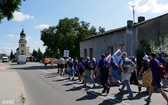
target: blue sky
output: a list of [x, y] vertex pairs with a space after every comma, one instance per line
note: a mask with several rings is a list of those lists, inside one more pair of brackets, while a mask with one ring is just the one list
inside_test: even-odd
[[30, 48], [31, 53], [33, 49], [38, 49], [39, 47], [43, 53], [45, 50], [45, 48], [42, 41], [40, 41], [40, 31], [50, 26], [57, 25], [59, 20], [64, 18], [66, 17], [70, 18], [79, 17], [81, 21], [82, 20], [86, 22], [89, 22], [91, 26], [93, 25], [98, 28], [99, 26], [103, 27], [107, 30], [118, 28], [126, 25], [127, 21], [128, 20], [132, 19], [132, 12], [131, 5], [135, 5], [135, 17], [137, 22], [137, 16], [145, 16], [146, 19], [154, 18], [155, 17], [163, 14], [168, 13], [168, 1], [166, 0], [26, 0], [20, 7], [20, 12], [16, 11], [14, 14], [14, 18], [12, 20], [8, 21], [5, 19], [3, 19], [1, 24], [0, 25], [0, 43], [1, 41], [0, 48], [0, 53], [6, 52], [5, 53], [9, 54], [12, 49], [15, 53], [15, 50], [18, 46], [18, 42], [20, 33], [23, 27], [28, 41], [27, 46], [31, 47]]

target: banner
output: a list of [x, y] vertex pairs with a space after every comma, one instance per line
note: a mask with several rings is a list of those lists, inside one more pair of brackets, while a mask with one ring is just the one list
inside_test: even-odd
[[120, 61], [122, 57], [122, 53], [120, 49], [119, 49], [111, 56], [113, 56], [116, 63], [119, 64], [119, 60]]
[[107, 60], [110, 64], [111, 58], [111, 54], [110, 54], [104, 59]]
[[64, 50], [64, 57], [69, 57], [69, 50]]

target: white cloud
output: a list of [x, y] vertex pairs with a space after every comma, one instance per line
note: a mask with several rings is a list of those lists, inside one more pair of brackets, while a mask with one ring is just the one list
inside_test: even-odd
[[13, 15], [14, 15], [13, 21], [14, 20], [15, 21], [19, 21], [20, 22], [25, 20], [26, 19], [34, 19], [34, 16], [31, 16], [27, 14], [22, 14], [24, 13], [20, 12], [15, 11]]
[[9, 38], [14, 38], [19, 39], [20, 37], [20, 35], [8, 34], [9, 35], [4, 35]]
[[48, 28], [50, 25], [45, 24], [41, 24], [36, 26], [35, 27], [35, 28], [40, 29]]
[[44, 54], [46, 47], [47, 46], [43, 46], [43, 42], [38, 38], [38, 39], [31, 40], [31, 42], [29, 42], [27, 46], [31, 47], [30, 48], [30, 52], [34, 51], [33, 50], [33, 49], [38, 50], [39, 47], [40, 49]]
[[10, 38], [14, 38], [15, 36], [12, 34], [7, 34], [9, 35], [5, 35]]
[[[133, 4], [134, 6], [135, 4], [135, 10], [140, 13], [144, 13], [148, 12], [155, 13], [163, 13], [168, 12], [168, 3], [164, 4], [166, 3], [162, 4], [159, 4], [157, 1], [159, 0], [147, 0], [149, 1], [143, 0], [135, 0], [135, 2], [129, 1], [128, 3], [131, 9]], [[145, 2], [143, 1], [147, 1], [145, 3], [140, 5], [140, 3]]]
[[16, 38], [19, 39], [20, 37], [20, 35], [17, 35]]
[[16, 47], [6, 44], [6, 46], [0, 48], [4, 50], [0, 50], [0, 53], [4, 53], [8, 55], [10, 55], [11, 49], [15, 54], [16, 50], [17, 47]]
[[28, 41], [29, 41], [33, 38], [31, 36], [27, 36], [26, 39]]

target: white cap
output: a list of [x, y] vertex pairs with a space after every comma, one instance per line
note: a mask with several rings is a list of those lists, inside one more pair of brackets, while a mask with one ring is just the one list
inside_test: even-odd
[[148, 57], [148, 55], [145, 55], [143, 58], [143, 60], [149, 60]]

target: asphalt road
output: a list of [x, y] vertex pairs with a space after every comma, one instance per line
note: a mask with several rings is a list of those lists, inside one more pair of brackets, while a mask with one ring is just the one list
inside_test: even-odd
[[102, 87], [98, 86], [94, 89], [89, 88], [93, 85], [88, 85], [87, 87], [83, 87], [83, 84], [76, 80], [77, 81], [72, 81], [68, 79], [67, 80], [67, 76], [62, 77], [55, 72], [57, 72], [56, 68], [51, 68], [50, 66], [44, 67], [42, 64], [38, 63], [28, 63], [24, 65], [18, 65], [14, 63], [9, 63], [10, 66], [11, 64], [11, 69], [15, 69], [19, 75], [25, 88], [25, 90], [27, 94], [30, 105], [137, 105], [166, 105], [166, 102], [159, 93], [155, 92], [152, 97], [152, 101], [151, 103], [147, 103], [143, 100], [148, 94], [148, 92], [144, 91], [147, 89], [143, 88], [141, 93], [137, 93], [138, 90], [136, 86], [132, 85], [131, 86], [131, 87], [134, 92], [134, 94], [135, 98], [132, 100], [128, 100], [127, 97], [127, 92], [123, 92], [122, 94], [119, 94], [118, 89], [118, 87], [111, 87], [110, 93], [107, 96], [105, 95], [100, 94], [102, 89]]

